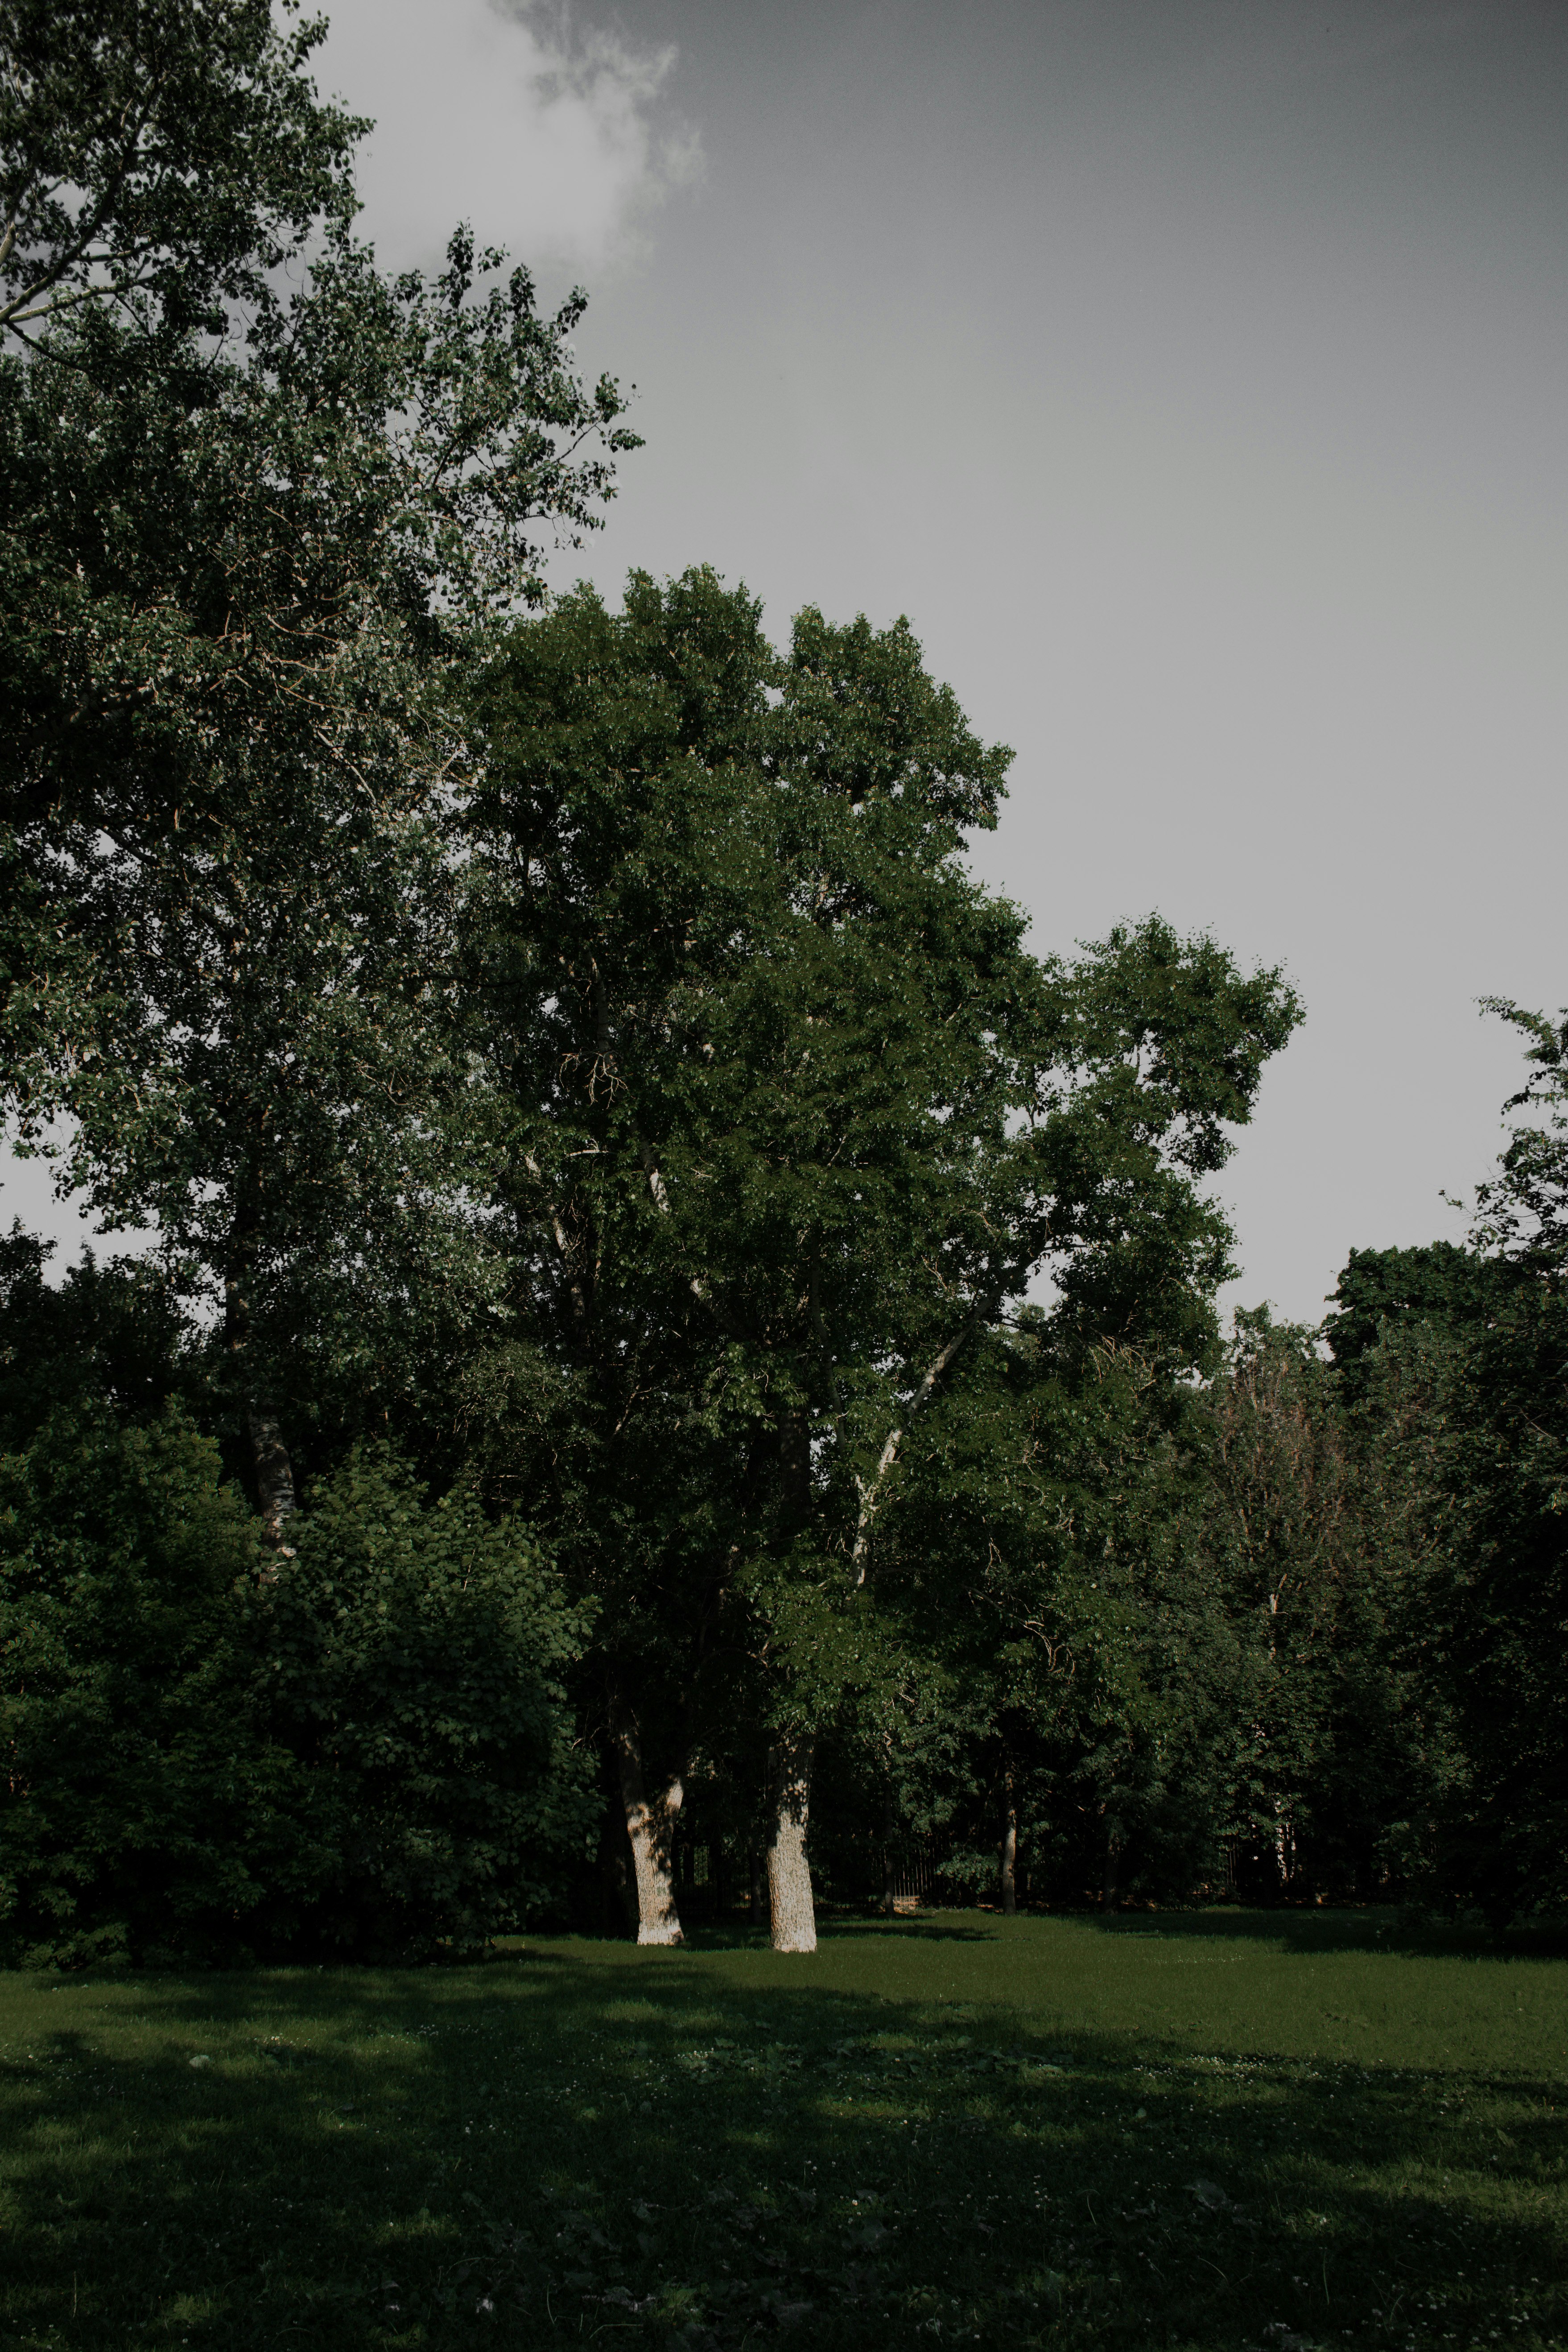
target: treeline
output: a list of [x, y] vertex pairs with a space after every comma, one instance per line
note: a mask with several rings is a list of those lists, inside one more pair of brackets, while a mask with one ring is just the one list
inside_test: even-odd
[[583, 298], [543, 315], [528, 277], [457, 232], [439, 277], [388, 276], [353, 233], [352, 122], [314, 92], [310, 31], [278, 31], [265, 0], [120, 0], [86, 9], [0, 9], [0, 327], [5, 1062], [12, 1119], [108, 1221], [153, 1226], [155, 1258], [79, 1266], [51, 1288], [39, 1243], [14, 1230], [0, 1271], [0, 1617], [6, 1791], [0, 1815], [0, 1938], [13, 1960], [423, 1950], [557, 1916], [597, 1917], [615, 1885], [644, 1941], [674, 1939], [684, 1852], [758, 1872], [779, 1948], [813, 1945], [813, 1886], [863, 1896], [908, 1840], [939, 1841], [947, 1878], [1015, 1899], [1245, 1892], [1401, 1894], [1515, 1919], [1563, 1905], [1563, 1032], [1523, 1013], [1544, 1125], [1523, 1127], [1482, 1201], [1475, 1248], [1353, 1257], [1326, 1336], [1216, 1317], [1232, 1239], [1207, 1188], [1301, 1011], [1285, 980], [1148, 917], [1065, 959], [1030, 954], [1019, 909], [973, 881], [965, 844], [998, 819], [1009, 755], [978, 740], [909, 632], [802, 614], [778, 649], [751, 599], [707, 572], [547, 597], [541, 551], [591, 528], [632, 436], [614, 383], [581, 383], [570, 345]]

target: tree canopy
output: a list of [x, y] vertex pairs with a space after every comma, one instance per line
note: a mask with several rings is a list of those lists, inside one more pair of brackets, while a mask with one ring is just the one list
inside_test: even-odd
[[1493, 1003], [1525, 1039], [1526, 1081], [1468, 1244], [1353, 1251], [1321, 1329], [1217, 1310], [1236, 1241], [1212, 1188], [1302, 1011], [1287, 977], [1151, 912], [1071, 949], [1031, 942], [1022, 908], [976, 880], [969, 847], [1003, 819], [1010, 753], [975, 730], [909, 625], [801, 610], [776, 643], [753, 596], [709, 570], [551, 590], [549, 559], [598, 525], [633, 436], [617, 381], [578, 373], [581, 290], [545, 306], [528, 272], [458, 225], [435, 274], [386, 272], [356, 230], [353, 120], [310, 79], [322, 26], [255, 0], [0, 1], [0, 1053], [12, 1129], [115, 1227], [151, 1225], [152, 1262], [87, 1259], [53, 1284], [37, 1236], [0, 1240], [0, 1705], [12, 1765], [0, 1815], [0, 1949], [15, 1960], [428, 1951], [552, 1915], [601, 1923], [609, 1886], [644, 1940], [676, 1940], [702, 1854], [715, 1901], [742, 1871], [781, 1949], [813, 1948], [816, 1898], [894, 1900], [901, 1870], [1017, 1902], [1341, 1891], [1542, 1920], [1564, 1909], [1565, 1020]]

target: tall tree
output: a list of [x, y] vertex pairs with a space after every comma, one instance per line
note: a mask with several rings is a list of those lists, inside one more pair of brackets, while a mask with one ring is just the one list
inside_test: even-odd
[[514, 1228], [513, 1336], [476, 1381], [498, 1468], [547, 1516], [603, 1609], [606, 1721], [622, 1749], [632, 1843], [647, 1846], [645, 1937], [679, 1932], [657, 1864], [704, 1717], [747, 1716], [769, 1752], [768, 1863], [776, 1943], [793, 1950], [815, 1941], [805, 1840], [813, 1741], [878, 1639], [871, 1572], [878, 1530], [909, 1434], [963, 1356], [1055, 1256], [1077, 1313], [1182, 1327], [1187, 1260], [1224, 1265], [1223, 1230], [1192, 1188], [1295, 1013], [1274, 974], [1246, 982], [1208, 942], [1186, 949], [1160, 923], [1116, 936], [1071, 971], [1029, 957], [1020, 911], [980, 889], [961, 861], [966, 830], [993, 824], [1008, 755], [977, 742], [903, 623], [886, 633], [802, 614], [783, 657], [767, 646], [751, 600], [699, 572], [663, 588], [634, 575], [620, 616], [586, 592], [519, 630], [488, 688], [492, 746], [474, 813], [489, 872], [489, 970], [497, 1085], [512, 1104], [506, 1200]]
[[110, 1221], [155, 1220], [172, 1262], [221, 1307], [234, 1404], [249, 1424], [257, 1486], [275, 1538], [294, 1503], [286, 1428], [335, 1380], [396, 1403], [420, 1302], [451, 1299], [475, 1271], [473, 1239], [456, 1212], [454, 1105], [465, 1075], [451, 1026], [446, 806], [465, 746], [450, 679], [497, 617], [540, 598], [540, 534], [574, 539], [612, 488], [611, 456], [632, 444], [612, 383], [581, 384], [570, 349], [584, 299], [541, 315], [530, 279], [459, 232], [438, 278], [386, 277], [351, 235], [350, 121], [318, 102], [304, 67], [320, 26], [279, 35], [265, 6], [159, 0], [64, 16], [57, 42], [41, 38], [42, 11], [8, 11], [13, 72], [0, 141], [11, 211], [9, 323], [24, 349], [0, 366], [0, 570], [10, 586], [1, 690], [11, 696], [14, 748], [0, 846], [11, 885], [5, 1023], [12, 1092], [27, 1141], [62, 1111], [74, 1125], [63, 1171]]

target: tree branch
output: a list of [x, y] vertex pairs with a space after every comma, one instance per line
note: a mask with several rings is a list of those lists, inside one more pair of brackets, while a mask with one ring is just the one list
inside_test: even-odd
[[977, 1303], [958, 1333], [950, 1340], [930, 1365], [902, 1423], [891, 1430], [880, 1454], [875, 1473], [869, 1484], [856, 1478], [860, 1507], [856, 1535], [851, 1557], [857, 1569], [856, 1586], [863, 1584], [865, 1574], [864, 1558], [873, 1524], [885, 1480], [894, 1466], [906, 1427], [926, 1402], [940, 1377], [982, 1319]]

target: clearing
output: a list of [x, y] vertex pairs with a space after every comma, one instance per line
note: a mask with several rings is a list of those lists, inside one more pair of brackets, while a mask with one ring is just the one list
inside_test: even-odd
[[1568, 2072], [1568, 1960], [1402, 1938], [1379, 1915], [1204, 1913], [1096, 1920], [955, 1914], [829, 1926], [815, 1959], [778, 1958], [742, 1930], [707, 1929], [676, 1953], [577, 1938], [530, 1938], [484, 1964], [441, 1969], [0, 1979], [0, 2341], [23, 2347], [357, 2347], [658, 2344], [727, 2352], [941, 2344], [1403, 2352], [1542, 2352], [1568, 2342], [1563, 2107]]

